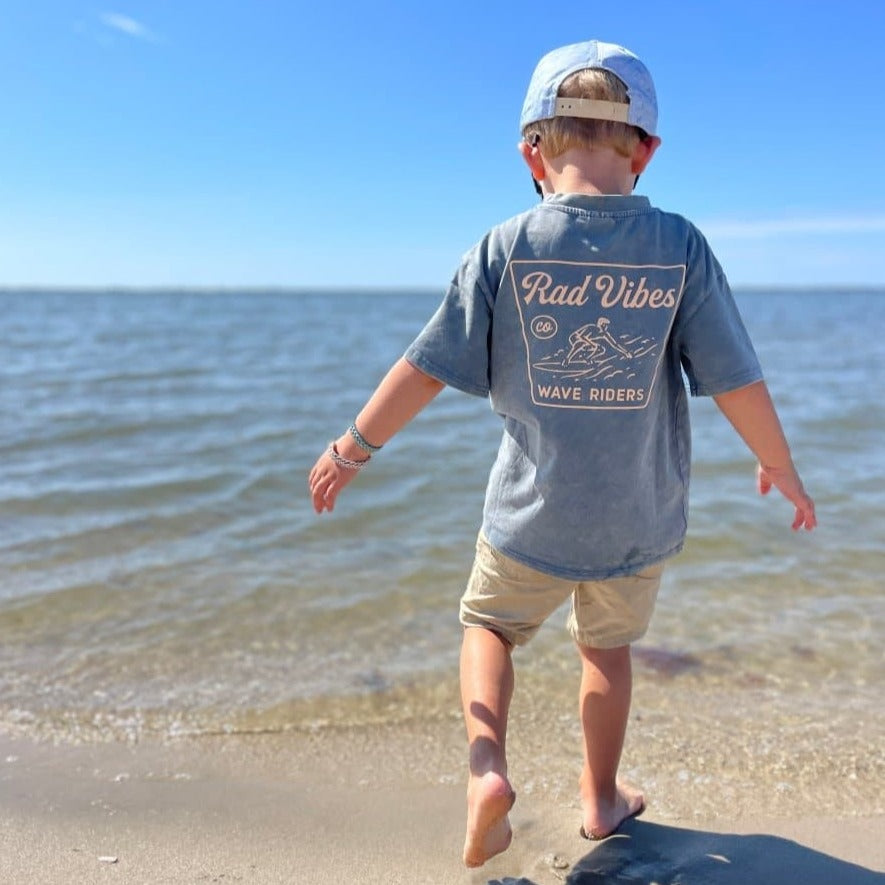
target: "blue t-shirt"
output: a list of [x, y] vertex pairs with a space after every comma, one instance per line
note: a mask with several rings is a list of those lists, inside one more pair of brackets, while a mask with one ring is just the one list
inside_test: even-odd
[[557, 194], [491, 230], [465, 257], [439, 309], [404, 355], [411, 364], [448, 385], [479, 396], [487, 396], [504, 422], [503, 438], [488, 481], [482, 529], [492, 545], [511, 557], [547, 574], [578, 580], [602, 579], [635, 572], [682, 549], [686, 529], [690, 455], [690, 429], [683, 370], [693, 395], [723, 394], [761, 379], [761, 369], [722, 270], [700, 232], [681, 216], [656, 210], [645, 197]]

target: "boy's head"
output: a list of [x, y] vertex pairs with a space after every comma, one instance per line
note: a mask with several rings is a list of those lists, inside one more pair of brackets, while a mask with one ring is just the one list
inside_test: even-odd
[[538, 63], [529, 85], [520, 120], [521, 134], [530, 142], [541, 141], [546, 156], [554, 158], [573, 147], [610, 146], [623, 156], [630, 156], [637, 142], [657, 134], [657, 105], [654, 85], [647, 69], [637, 56], [620, 46], [595, 40], [561, 47], [547, 54]]

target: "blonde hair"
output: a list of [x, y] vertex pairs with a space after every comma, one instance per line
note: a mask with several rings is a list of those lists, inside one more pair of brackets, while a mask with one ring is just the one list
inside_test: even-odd
[[[537, 121], [526, 126], [522, 134], [530, 141], [536, 134], [540, 136], [543, 153], [550, 159], [556, 158], [570, 148], [588, 149], [592, 147], [609, 146], [622, 156], [631, 157], [636, 144], [647, 135], [636, 127], [621, 122], [570, 117], [555, 117]], [[618, 77], [605, 70], [597, 69], [585, 69], [576, 72], [564, 80], [557, 93], [559, 97], [593, 99], [625, 103], [629, 103], [627, 88]]]

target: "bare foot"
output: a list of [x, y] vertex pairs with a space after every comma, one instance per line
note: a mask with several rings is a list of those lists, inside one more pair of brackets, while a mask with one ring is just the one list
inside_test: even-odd
[[480, 777], [471, 777], [468, 787], [468, 805], [467, 828], [463, 857], [464, 864], [468, 867], [479, 867], [492, 857], [508, 849], [512, 836], [508, 813], [515, 801], [515, 794], [506, 778], [492, 771]]
[[580, 834], [589, 840], [600, 840], [612, 835], [626, 819], [640, 815], [645, 809], [644, 796], [640, 791], [624, 784], [618, 783], [613, 801], [604, 800], [590, 793], [582, 787], [583, 823]]

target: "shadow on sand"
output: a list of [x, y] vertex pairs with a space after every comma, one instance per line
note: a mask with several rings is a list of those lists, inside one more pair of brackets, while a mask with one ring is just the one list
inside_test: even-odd
[[[885, 885], [885, 873], [877, 872], [824, 854], [787, 839], [768, 835], [732, 835], [670, 827], [634, 820], [626, 823], [619, 832], [592, 849], [564, 877], [565, 885], [793, 885]], [[488, 885], [537, 885], [532, 879], [508, 877], [489, 881]]]

